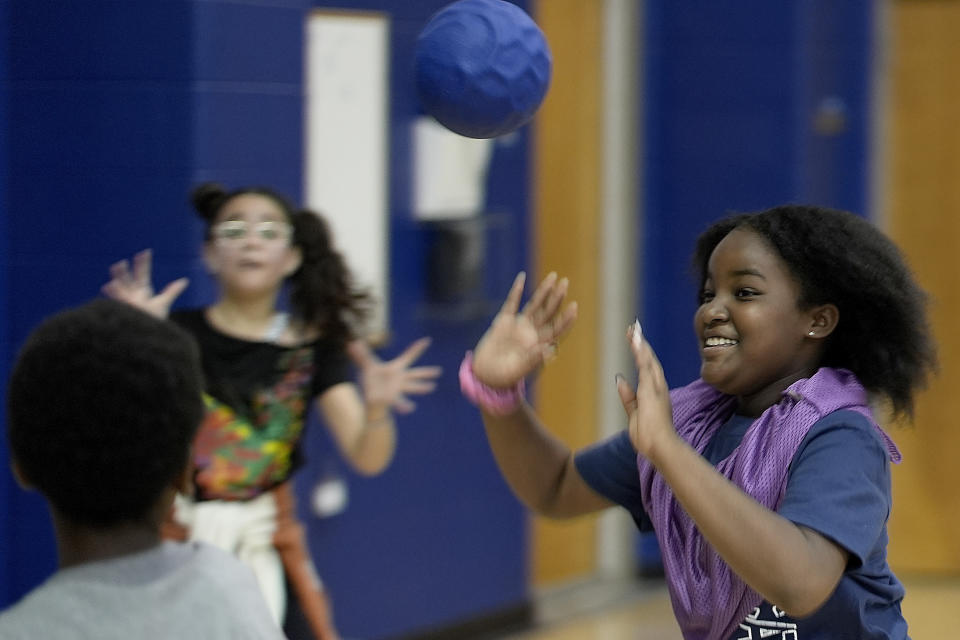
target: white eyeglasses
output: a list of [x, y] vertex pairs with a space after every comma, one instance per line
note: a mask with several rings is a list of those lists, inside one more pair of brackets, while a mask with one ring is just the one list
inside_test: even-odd
[[288, 241], [292, 235], [292, 226], [286, 222], [267, 220], [250, 225], [244, 220], [227, 220], [212, 226], [212, 235], [216, 240], [228, 242], [240, 241], [246, 238], [251, 229], [256, 236], [265, 241]]

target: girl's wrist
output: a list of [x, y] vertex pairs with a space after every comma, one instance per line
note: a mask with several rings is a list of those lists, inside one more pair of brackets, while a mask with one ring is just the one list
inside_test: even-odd
[[670, 459], [675, 459], [678, 451], [688, 445], [672, 428], [669, 432], [665, 431], [652, 439], [648, 444], [645, 451], [637, 452], [642, 456], [649, 460], [657, 469], [661, 469]]
[[510, 388], [493, 388], [480, 381], [474, 373], [472, 352], [468, 351], [465, 355], [459, 370], [459, 379], [462, 394], [472, 403], [485, 412], [497, 416], [505, 416], [514, 412], [523, 404], [525, 397], [525, 383], [523, 378]]
[[388, 422], [392, 420], [392, 415], [388, 407], [378, 407], [372, 409], [368, 408], [365, 413], [366, 423], [369, 427], [375, 425]]

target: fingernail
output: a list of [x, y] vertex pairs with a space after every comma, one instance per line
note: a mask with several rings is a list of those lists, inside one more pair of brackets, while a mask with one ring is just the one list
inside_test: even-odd
[[623, 375], [619, 373], [618, 372], [615, 376], [615, 382], [619, 387], [620, 382], [625, 379]]
[[632, 338], [634, 346], [639, 347], [642, 342], [642, 329], [638, 319], [636, 319], [633, 325], [633, 334]]

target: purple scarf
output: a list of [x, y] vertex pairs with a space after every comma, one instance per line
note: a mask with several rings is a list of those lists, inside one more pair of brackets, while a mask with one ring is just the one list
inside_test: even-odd
[[[644, 457], [637, 456], [644, 506], [653, 523], [661, 549], [674, 611], [686, 640], [726, 640], [763, 598], [738, 577], [703, 538], [692, 520], [675, 499], [669, 486]], [[719, 472], [767, 508], [776, 511], [785, 493], [788, 467], [801, 442], [813, 425], [827, 414], [843, 409], [857, 411], [872, 423], [885, 443], [890, 459], [897, 464], [901, 456], [893, 442], [876, 423], [868, 406], [866, 391], [851, 372], [841, 369], [821, 368], [812, 377], [799, 380], [786, 389], [780, 402], [768, 408], [748, 429], [738, 447], [715, 467]], [[721, 393], [700, 379], [688, 385], [671, 391], [674, 425], [679, 435], [701, 454], [716, 432], [734, 414], [736, 398]]]

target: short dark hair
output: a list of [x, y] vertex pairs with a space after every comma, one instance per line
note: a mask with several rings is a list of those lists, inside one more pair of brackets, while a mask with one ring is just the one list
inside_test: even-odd
[[190, 446], [203, 415], [202, 374], [197, 346], [186, 331], [121, 302], [100, 299], [49, 317], [32, 332], [19, 353], [10, 378], [8, 394], [8, 433], [11, 453], [26, 480], [42, 492], [60, 514], [78, 524], [101, 527], [144, 519], [165, 490], [186, 469]]
[[725, 236], [736, 228], [749, 229], [767, 240], [784, 261], [801, 288], [800, 309], [832, 302], [839, 310], [839, 324], [829, 338], [821, 365], [851, 370], [868, 390], [882, 394], [889, 399], [895, 413], [912, 416], [914, 392], [925, 385], [927, 377], [937, 366], [936, 352], [926, 313], [927, 295], [917, 283], [897, 246], [868, 220], [849, 212], [815, 206], [783, 205], [759, 212], [733, 215], [716, 222], [699, 236], [693, 258], [693, 266], [701, 288], [707, 277], [707, 264], [714, 249]]

